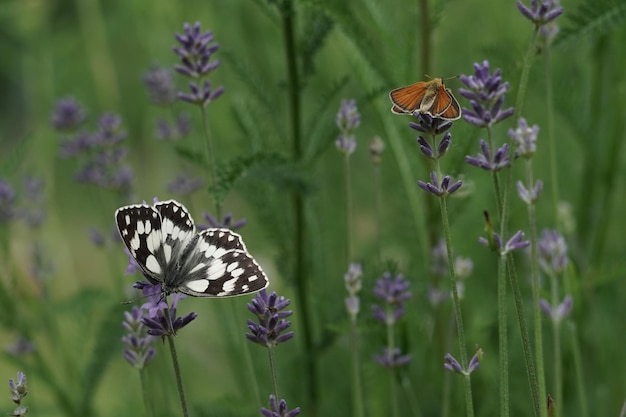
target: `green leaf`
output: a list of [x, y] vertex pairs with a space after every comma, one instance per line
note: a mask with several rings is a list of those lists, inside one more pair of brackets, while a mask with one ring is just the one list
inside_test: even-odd
[[626, 18], [626, 2], [613, 0], [598, 0], [591, 2], [586, 2], [579, 5], [577, 9], [570, 13], [563, 14], [569, 25], [562, 29], [559, 35], [554, 42], [554, 46], [559, 46], [570, 45], [579, 40], [606, 34], [624, 25]]

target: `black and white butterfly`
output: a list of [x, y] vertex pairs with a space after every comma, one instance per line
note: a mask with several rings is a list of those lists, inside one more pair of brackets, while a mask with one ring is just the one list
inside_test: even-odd
[[152, 207], [146, 204], [125, 206], [116, 210], [115, 216], [118, 229], [123, 241], [145, 276], [153, 284], [160, 283], [165, 295], [177, 292], [199, 297], [225, 297], [241, 295], [255, 292], [267, 287], [268, 283], [267, 277], [253, 257], [248, 253], [240, 235], [227, 229], [215, 228], [196, 233], [194, 221], [186, 208], [174, 199], [155, 203]]

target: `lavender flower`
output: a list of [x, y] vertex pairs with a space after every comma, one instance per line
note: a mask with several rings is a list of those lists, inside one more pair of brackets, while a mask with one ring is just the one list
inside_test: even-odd
[[294, 417], [300, 413], [300, 408], [298, 407], [292, 410], [288, 410], [286, 401], [282, 398], [278, 403], [274, 395], [269, 396], [270, 409], [261, 408], [261, 414], [266, 417]]
[[470, 361], [468, 365], [467, 369], [463, 369], [460, 363], [448, 352], [444, 357], [445, 362], [444, 366], [447, 370], [461, 374], [466, 376], [470, 375], [473, 371], [477, 369], [480, 364], [480, 360], [482, 359], [483, 353], [482, 349], [477, 345], [477, 351]]
[[250, 311], [257, 316], [258, 324], [251, 320], [247, 320], [248, 328], [251, 333], [246, 333], [246, 337], [251, 341], [270, 348], [287, 341], [293, 337], [293, 331], [282, 333], [291, 326], [291, 323], [283, 318], [293, 315], [292, 310], [283, 311], [291, 302], [283, 296], [278, 296], [275, 291], [268, 295], [266, 290], [260, 290], [247, 306]]
[[479, 243], [480, 243], [499, 253], [502, 256], [506, 255], [510, 252], [522, 249], [526, 247], [531, 243], [527, 240], [523, 240], [525, 234], [521, 231], [518, 231], [509, 239], [502, 248], [502, 240], [499, 234], [494, 232], [486, 238], [482, 237], [479, 237]]
[[443, 133], [447, 131], [452, 125], [452, 121], [444, 119], [436, 118], [424, 113], [415, 112], [414, 115], [417, 118], [418, 122], [410, 122], [409, 125], [411, 128], [427, 135], [438, 135]]
[[444, 176], [442, 180], [440, 186], [438, 181], [437, 174], [433, 171], [431, 174], [431, 183], [424, 183], [423, 181], [419, 180], [417, 184], [421, 188], [426, 191], [439, 197], [445, 197], [455, 192], [461, 187], [462, 183], [461, 181], [457, 181], [451, 185], [451, 177], [447, 175]]
[[515, 129], [508, 129], [508, 134], [516, 148], [516, 154], [525, 158], [531, 158], [536, 151], [536, 142], [538, 135], [539, 129], [538, 125], [529, 126], [525, 118], [520, 118], [518, 122], [518, 127]]
[[172, 336], [176, 335], [178, 331], [184, 327], [197, 317], [196, 313], [192, 312], [183, 317], [176, 317], [178, 301], [187, 297], [184, 294], [172, 293], [171, 304], [169, 308], [166, 302], [160, 284], [154, 285], [143, 283], [136, 283], [133, 287], [142, 289], [145, 298], [149, 301], [140, 307], [148, 312], [147, 316], [141, 319], [142, 324], [148, 328], [147, 333], [152, 336]]
[[543, 183], [541, 180], [537, 180], [532, 188], [529, 191], [520, 180], [516, 184], [519, 196], [526, 204], [530, 205], [535, 203], [538, 199], [541, 193], [543, 187]]
[[405, 302], [412, 296], [408, 289], [410, 284], [401, 273], [393, 277], [390, 272], [385, 272], [382, 277], [377, 280], [374, 289], [374, 295], [385, 304], [385, 308], [376, 304], [372, 306], [372, 310], [374, 318], [388, 325], [393, 325], [398, 319], [404, 315], [405, 309]]
[[496, 172], [510, 165], [510, 160], [508, 156], [508, 144], [505, 144], [496, 150], [495, 155], [491, 159], [491, 151], [489, 146], [486, 141], [480, 138], [480, 144], [481, 152], [476, 157], [468, 156], [465, 157], [465, 161], [471, 165], [493, 172]]
[[191, 124], [191, 120], [188, 114], [184, 112], [180, 112], [176, 118], [175, 123], [171, 123], [164, 119], [158, 119], [156, 123], [155, 136], [157, 140], [174, 141], [184, 138], [190, 133], [192, 128]]
[[224, 215], [223, 219], [219, 220], [214, 217], [209, 213], [203, 211], [202, 217], [206, 220], [207, 224], [196, 224], [197, 229], [200, 231], [210, 228], [225, 228], [234, 231], [243, 227], [246, 225], [247, 221], [245, 218], [235, 221], [233, 221], [233, 215], [229, 212]]
[[436, 159], [440, 158], [446, 154], [448, 150], [451, 145], [451, 134], [448, 132], [444, 134], [437, 147], [437, 152], [435, 153], [430, 144], [423, 136], [418, 136], [417, 141], [420, 146], [420, 151], [427, 157], [431, 159]]
[[564, 237], [555, 230], [543, 230], [542, 235], [538, 242], [539, 258], [539, 264], [546, 273], [558, 275], [563, 272], [568, 265], [569, 261], [567, 254], [567, 247]]
[[369, 144], [369, 150], [372, 162], [375, 164], [379, 164], [381, 161], [381, 157], [385, 149], [385, 145], [382, 139], [378, 136], [374, 136]]
[[460, 89], [459, 93], [470, 101], [473, 110], [463, 108], [463, 118], [470, 123], [480, 127], [490, 127], [499, 122], [511, 116], [514, 112], [514, 108], [501, 109], [504, 103], [505, 95], [509, 88], [509, 82], [502, 83], [501, 70], [497, 69], [493, 74], [490, 74], [489, 63], [486, 59], [482, 64], [475, 63], [474, 66], [475, 75], [461, 75], [460, 79], [469, 89]]
[[151, 101], [157, 105], [166, 107], [171, 105], [175, 101], [176, 97], [175, 85], [172, 72], [168, 68], [164, 68], [153, 66], [149, 71], [143, 74], [142, 79], [147, 88]]
[[15, 416], [22, 416], [28, 413], [28, 408], [21, 404], [24, 397], [28, 394], [27, 381], [25, 374], [21, 371], [17, 371], [17, 381], [10, 379], [8, 381], [10, 389], [11, 395], [11, 399], [18, 407], [14, 409], [13, 413], [8, 415]]
[[153, 359], [156, 354], [156, 350], [150, 345], [154, 337], [148, 334], [147, 329], [142, 321], [145, 317], [145, 312], [138, 307], [134, 306], [130, 312], [124, 312], [125, 320], [122, 325], [129, 333], [121, 339], [127, 346], [124, 350], [124, 358], [133, 366], [138, 369], [142, 369]]
[[27, 354], [35, 351], [36, 349], [35, 344], [21, 336], [20, 335], [13, 344], [6, 346], [4, 350], [8, 354], [12, 356], [18, 356]]
[[356, 320], [356, 316], [358, 315], [360, 308], [360, 301], [358, 294], [362, 288], [362, 266], [358, 263], [350, 263], [348, 271], [344, 276], [344, 283], [349, 295], [345, 300], [345, 304], [348, 312], [352, 320]]
[[542, 26], [552, 21], [562, 14], [564, 10], [559, 4], [558, 0], [548, 0], [540, 2], [537, 0], [531, 0], [531, 7], [529, 8], [520, 1], [515, 2], [519, 11], [529, 20], [537, 26]]
[[[213, 42], [213, 35], [211, 31], [201, 32], [200, 23], [196, 22], [193, 27], [187, 23], [184, 24], [184, 34], [176, 34], [175, 36], [180, 45], [172, 50], [179, 56], [181, 65], [175, 65], [175, 70], [181, 74], [190, 78], [200, 80], [206, 77], [208, 74], [219, 66], [219, 60], [215, 60], [211, 61], [212, 56], [220, 46]], [[215, 89], [211, 89], [211, 83], [207, 79], [202, 85], [202, 89], [194, 81], [189, 84], [191, 92], [190, 94], [178, 92], [177, 97], [184, 101], [204, 106], [220, 97], [225, 90], [221, 86]]]
[[13, 219], [16, 215], [15, 204], [16, 204], [17, 196], [15, 191], [12, 185], [5, 179], [0, 179], [0, 223], [7, 223]]
[[75, 131], [86, 119], [86, 113], [81, 104], [76, 101], [73, 97], [67, 97], [59, 100], [56, 104], [51, 117], [51, 122], [55, 129], [62, 131]]
[[341, 132], [347, 132], [354, 131], [360, 124], [361, 120], [361, 116], [357, 108], [355, 99], [343, 99], [339, 110], [336, 117], [336, 123], [338, 127]]
[[553, 322], [553, 323], [558, 324], [564, 320], [570, 314], [573, 304], [573, 299], [571, 295], [567, 295], [561, 303], [556, 306], [551, 306], [549, 302], [545, 299], [540, 299], [540, 306], [542, 310]]
[[392, 369], [404, 366], [408, 364], [411, 361], [412, 357], [410, 354], [402, 355], [400, 349], [396, 348], [390, 352], [388, 348], [384, 347], [381, 354], [374, 355], [374, 360], [381, 365], [389, 369]]
[[44, 208], [44, 181], [40, 178], [30, 176], [24, 179], [23, 184], [24, 193], [22, 215], [29, 226], [34, 229], [39, 227], [44, 221], [46, 216], [46, 212]]
[[355, 100], [351, 99], [344, 99], [338, 112], [336, 118], [337, 125], [341, 133], [335, 143], [336, 146], [339, 151], [347, 155], [352, 154], [356, 148], [356, 141], [353, 132], [360, 124], [361, 118], [357, 108]]
[[181, 173], [171, 182], [167, 186], [167, 191], [172, 194], [189, 195], [200, 189], [204, 185], [204, 181], [199, 178], [194, 178], [190, 176]]

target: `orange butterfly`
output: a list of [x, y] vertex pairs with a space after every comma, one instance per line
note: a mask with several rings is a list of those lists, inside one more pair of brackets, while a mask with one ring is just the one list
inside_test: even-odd
[[389, 94], [390, 99], [393, 104], [391, 111], [396, 114], [412, 114], [416, 112], [427, 114], [434, 118], [438, 118], [448, 120], [458, 120], [461, 116], [461, 109], [459, 103], [452, 94], [451, 90], [445, 87], [442, 78], [434, 78], [430, 81], [421, 81], [408, 86], [402, 87], [392, 90]]

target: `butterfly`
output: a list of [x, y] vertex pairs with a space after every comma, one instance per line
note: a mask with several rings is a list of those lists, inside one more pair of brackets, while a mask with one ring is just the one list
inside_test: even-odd
[[408, 86], [402, 87], [392, 90], [389, 94], [390, 99], [393, 104], [391, 111], [396, 114], [412, 114], [416, 112], [427, 114], [434, 118], [438, 118], [448, 120], [458, 120], [461, 116], [461, 109], [459, 103], [453, 95], [450, 89], [446, 88], [442, 78], [434, 78], [429, 81], [421, 81]]
[[188, 210], [180, 203], [174, 200], [157, 202], [152, 206], [146, 204], [125, 206], [116, 210], [115, 217], [120, 236], [147, 279], [153, 284], [160, 284], [165, 295], [177, 292], [198, 297], [227, 297], [248, 294], [264, 289], [268, 286], [268, 278], [254, 258], [249, 254], [239, 234], [223, 228], [210, 228], [197, 233], [194, 222]]

